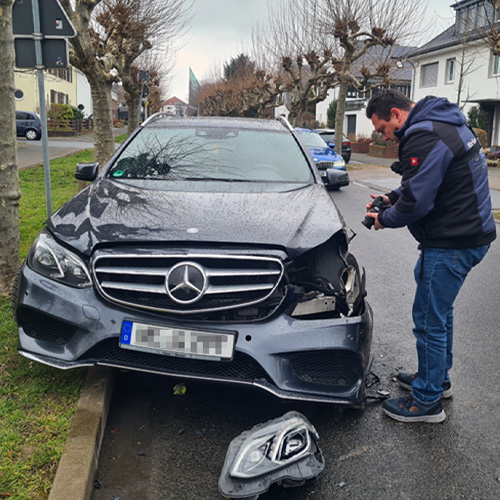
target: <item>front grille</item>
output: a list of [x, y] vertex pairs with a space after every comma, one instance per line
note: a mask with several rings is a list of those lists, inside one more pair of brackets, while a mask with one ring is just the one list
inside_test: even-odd
[[227, 380], [247, 381], [251, 382], [258, 380], [270, 381], [269, 377], [260, 365], [252, 357], [240, 352], [235, 352], [232, 361], [210, 361], [182, 358], [160, 354], [148, 353], [126, 349], [120, 347], [118, 337], [102, 341], [84, 354], [78, 361], [85, 362], [98, 362], [102, 364], [108, 364], [136, 369], [150, 370], [167, 374], [183, 376], [193, 376]]
[[289, 359], [298, 378], [306, 382], [311, 382], [317, 384], [340, 387], [346, 389], [352, 388], [362, 376], [362, 369], [359, 357], [355, 352], [343, 350], [338, 350], [334, 351], [312, 351], [285, 356]]
[[270, 297], [276, 289], [283, 275], [283, 266], [281, 260], [273, 257], [237, 255], [216, 255], [194, 254], [170, 255], [121, 254], [116, 252], [111, 254], [99, 254], [93, 262], [93, 270], [100, 293], [109, 300], [130, 306], [157, 311], [182, 314], [218, 311], [247, 306], [261, 302]]
[[18, 322], [28, 336], [35, 339], [44, 341], [59, 345], [65, 345], [71, 340], [77, 329], [78, 328], [47, 315], [27, 308], [20, 308], [18, 311]]
[[334, 163], [332, 162], [321, 161], [321, 162], [316, 163], [317, 168], [320, 170], [325, 170], [329, 168], [334, 168]]

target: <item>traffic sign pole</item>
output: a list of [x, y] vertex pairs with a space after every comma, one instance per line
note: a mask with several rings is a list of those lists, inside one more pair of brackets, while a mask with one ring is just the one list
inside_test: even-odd
[[36, 64], [38, 79], [41, 124], [44, 167], [44, 173], [47, 217], [52, 216], [51, 176], [50, 175], [50, 160], [48, 143], [47, 119], [43, 69], [42, 46], [41, 42], [43, 38], [40, 26], [40, 13], [38, 0], [32, 0], [32, 6], [34, 29], [33, 35], [35, 42]]

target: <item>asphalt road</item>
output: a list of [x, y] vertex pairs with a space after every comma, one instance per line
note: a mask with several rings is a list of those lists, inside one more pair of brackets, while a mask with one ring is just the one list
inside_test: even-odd
[[[217, 484], [229, 442], [244, 430], [295, 409], [306, 415], [317, 429], [326, 464], [324, 471], [317, 479], [299, 488], [286, 489], [276, 486], [259, 500], [391, 499], [428, 500], [497, 500], [500, 496], [500, 408], [498, 344], [500, 319], [498, 292], [500, 245], [495, 241], [486, 258], [469, 276], [456, 302], [455, 315], [455, 366], [451, 373], [455, 397], [444, 403], [448, 419], [442, 424], [400, 424], [382, 414], [379, 401], [373, 398], [365, 410], [341, 410], [328, 405], [283, 402], [265, 393], [231, 386], [186, 382], [187, 394], [175, 397], [173, 388], [179, 379], [122, 371], [118, 377], [102, 448], [93, 500], [180, 500], [221, 499]], [[406, 230], [369, 231], [361, 225], [365, 205], [374, 190], [357, 182], [332, 194], [348, 225], [356, 234], [350, 247], [367, 273], [368, 298], [374, 311], [373, 371], [381, 381], [369, 391], [376, 398], [378, 390], [388, 390], [393, 397], [405, 394], [393, 379], [397, 371], [416, 369], [415, 343], [411, 331], [411, 305], [414, 291], [413, 268], [418, 254], [415, 242]], [[373, 187], [389, 188], [394, 178], [391, 174], [369, 180]]]

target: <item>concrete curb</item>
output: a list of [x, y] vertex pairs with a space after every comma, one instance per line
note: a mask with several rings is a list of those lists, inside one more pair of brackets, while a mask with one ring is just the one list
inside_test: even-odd
[[91, 367], [88, 372], [84, 386], [81, 392], [77, 407], [64, 449], [49, 496], [49, 500], [90, 500], [92, 496], [100, 449], [105, 428], [115, 379], [115, 371], [105, 367]]

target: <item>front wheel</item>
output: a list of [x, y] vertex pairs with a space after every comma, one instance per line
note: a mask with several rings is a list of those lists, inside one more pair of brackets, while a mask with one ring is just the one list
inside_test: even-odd
[[32, 129], [27, 129], [25, 132], [25, 137], [29, 140], [38, 140], [40, 137], [40, 135], [36, 130]]

